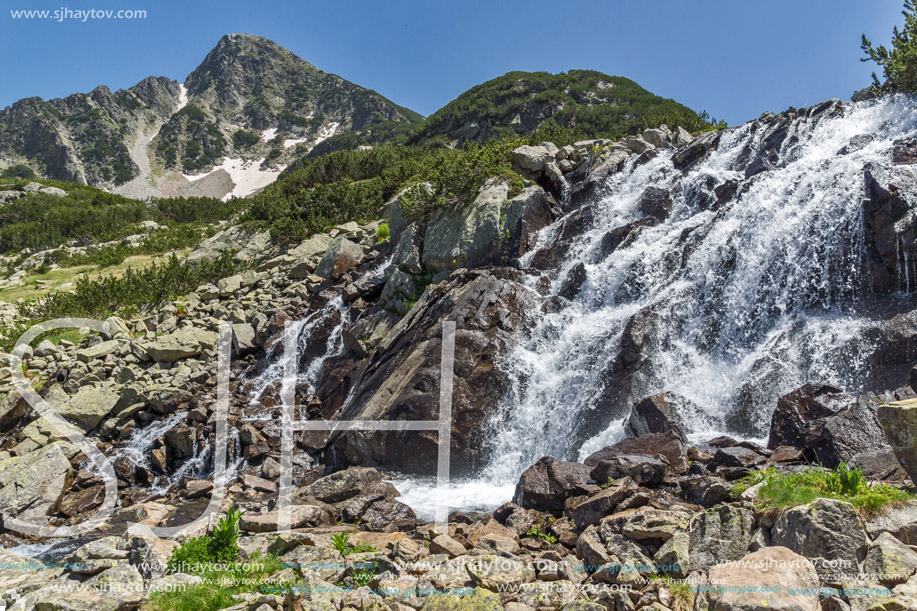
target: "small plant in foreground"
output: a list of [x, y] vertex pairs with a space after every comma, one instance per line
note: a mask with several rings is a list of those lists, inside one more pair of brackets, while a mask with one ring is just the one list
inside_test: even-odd
[[552, 533], [542, 529], [539, 525], [536, 524], [529, 528], [525, 535], [531, 536], [539, 539], [551, 545], [555, 544], [557, 541], [557, 537]]
[[200, 572], [206, 570], [207, 565], [214, 563], [225, 563], [233, 560], [239, 555], [239, 549], [237, 543], [239, 535], [239, 521], [243, 512], [233, 507], [214, 529], [212, 536], [202, 536], [189, 539], [183, 542], [181, 546], [173, 552], [167, 567], [168, 573], [183, 572]]
[[331, 539], [332, 546], [343, 556], [345, 556], [356, 553], [374, 552], [376, 549], [369, 545], [361, 544], [356, 544], [350, 543], [350, 533], [345, 532], [343, 533], [338, 533], [332, 536]]
[[390, 235], [390, 229], [388, 223], [380, 223], [377, 229], [376, 233], [377, 237], [377, 241], [384, 241], [388, 239]]

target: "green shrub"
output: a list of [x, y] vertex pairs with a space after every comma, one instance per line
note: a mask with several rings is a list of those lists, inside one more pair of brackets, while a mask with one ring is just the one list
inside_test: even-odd
[[257, 144], [260, 140], [259, 135], [252, 131], [244, 129], [240, 129], [235, 132], [234, 133], [232, 138], [234, 146], [238, 149], [249, 148]]
[[882, 44], [875, 48], [865, 35], [862, 36], [861, 47], [866, 55], [861, 61], [872, 61], [882, 68], [885, 82], [881, 84], [875, 73], [872, 74], [875, 87], [908, 92], [917, 92], [917, 9], [913, 0], [904, 0], [904, 8], [902, 12], [905, 19], [903, 29], [899, 30], [896, 25], [893, 30], [891, 51]]
[[167, 573], [184, 572], [192, 572], [199, 573], [211, 570], [208, 566], [213, 563], [223, 564], [235, 560], [240, 552], [237, 543], [239, 535], [239, 521], [243, 512], [235, 508], [231, 508], [228, 512], [227, 516], [222, 519], [214, 529], [212, 537], [204, 535], [186, 540], [173, 553], [167, 566]]
[[350, 543], [350, 533], [345, 532], [333, 535], [331, 539], [332, 545], [343, 557], [351, 554], [358, 553], [374, 552], [376, 549], [369, 545], [363, 544], [354, 544]]
[[118, 313], [131, 313], [141, 306], [161, 303], [187, 293], [204, 283], [213, 282], [243, 270], [245, 265], [232, 263], [232, 253], [225, 253], [219, 260], [192, 265], [181, 261], [173, 254], [163, 263], [153, 265], [141, 270], [128, 269], [121, 277], [104, 276], [92, 281], [82, 276], [70, 292], [53, 292], [32, 303], [21, 304], [19, 314], [26, 319], [47, 319], [71, 316], [106, 317]]
[[230, 560], [235, 558], [239, 554], [239, 549], [237, 543], [239, 535], [239, 521], [244, 512], [241, 511], [236, 508], [230, 508], [227, 513], [226, 517], [222, 519], [214, 529], [212, 539], [212, 552], [217, 559], [222, 560]]
[[0, 178], [33, 179], [37, 177], [36, 173], [28, 166], [24, 164], [15, 164], [5, 169], [0, 174]]
[[377, 229], [376, 233], [378, 241], [384, 241], [390, 238], [390, 229], [388, 223], [380, 223]]
[[858, 468], [851, 468], [846, 462], [841, 462], [837, 469], [826, 476], [825, 483], [827, 489], [831, 492], [840, 495], [847, 495], [852, 496], [865, 492], [868, 486], [868, 482], [862, 471]]
[[555, 544], [558, 539], [553, 533], [542, 529], [539, 525], [536, 524], [529, 528], [525, 535], [537, 538], [551, 545]]

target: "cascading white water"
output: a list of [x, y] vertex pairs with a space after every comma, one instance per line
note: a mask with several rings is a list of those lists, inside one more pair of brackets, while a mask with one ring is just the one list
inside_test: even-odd
[[[638, 167], [632, 157], [623, 170], [609, 178], [605, 196], [595, 203], [594, 226], [576, 239], [560, 271], [552, 277], [552, 292], [557, 295], [568, 272], [582, 262], [587, 276], [579, 294], [559, 311], [543, 315], [531, 338], [502, 360], [512, 373], [512, 387], [492, 423], [491, 460], [482, 477], [487, 486], [514, 484], [522, 471], [543, 455], [578, 460], [623, 436], [622, 413], [599, 414], [599, 398], [610, 392], [608, 369], [619, 355], [625, 326], [637, 312], [651, 316], [659, 339], [648, 356], [653, 368], [633, 380], [627, 398], [632, 401], [655, 392], [674, 391], [692, 400], [701, 409], [685, 418], [691, 434], [704, 440], [726, 431], [725, 416], [744, 403], [749, 429], [764, 432], [778, 396], [808, 381], [824, 380], [855, 390], [865, 376], [870, 351], [861, 333], [871, 322], [851, 309], [863, 287], [863, 167], [867, 161], [886, 160], [894, 139], [915, 135], [917, 124], [914, 101], [898, 98], [846, 106], [843, 114], [794, 121], [779, 153], [778, 167], [755, 177], [729, 202], [714, 210], [700, 206], [696, 195], [707, 185], [743, 179], [748, 152], [758, 150], [762, 131], [749, 124], [724, 134], [717, 149], [685, 175], [674, 169], [669, 151]], [[602, 252], [602, 240], [608, 231], [641, 219], [637, 201], [649, 186], [666, 188], [672, 195], [672, 212], [663, 222], [645, 228], [608, 255]], [[852, 137], [870, 133], [877, 137], [860, 150], [837, 155]], [[550, 242], [557, 228], [544, 229], [541, 242]]]
[[[521, 473], [544, 455], [577, 461], [625, 436], [623, 422], [632, 401], [660, 391], [674, 391], [697, 404], [698, 412], [683, 415], [693, 441], [702, 441], [730, 431], [725, 416], [744, 403], [746, 427], [764, 435], [777, 397], [808, 381], [828, 381], [854, 391], [866, 376], [871, 348], [865, 336], [872, 323], [857, 306], [864, 289], [863, 166], [870, 161], [887, 161], [893, 140], [917, 134], [917, 102], [902, 97], [876, 102], [847, 105], [843, 114], [793, 121], [779, 153], [777, 167], [748, 181], [733, 199], [719, 207], [702, 205], [699, 195], [728, 180], [745, 181], [745, 168], [760, 148], [763, 130], [749, 124], [723, 134], [718, 148], [684, 174], [674, 168], [670, 151], [640, 166], [632, 156], [622, 170], [608, 178], [603, 196], [588, 204], [595, 212], [593, 224], [575, 239], [561, 267], [548, 273], [554, 296], [560, 293], [571, 270], [583, 264], [586, 278], [578, 295], [558, 310], [543, 315], [529, 339], [501, 358], [501, 367], [510, 372], [511, 384], [489, 426], [489, 462], [478, 477], [437, 489], [432, 481], [395, 481], [405, 502], [426, 518], [436, 503], [467, 509], [491, 509], [509, 500]], [[644, 347], [650, 366], [632, 378], [613, 408], [601, 399], [620, 390], [621, 381], [609, 372], [620, 355], [626, 324], [641, 312], [655, 324], [656, 344]], [[639, 200], [648, 187], [664, 188], [672, 195], [672, 211], [663, 222], [639, 230], [609, 254], [602, 243], [610, 231], [640, 220]], [[538, 246], [549, 246], [561, 237], [563, 219], [539, 232]], [[854, 135], [873, 134], [877, 137], [860, 149], [838, 156]], [[910, 292], [908, 261], [900, 254], [898, 275], [901, 290]], [[533, 261], [534, 250], [520, 261], [524, 268]]]

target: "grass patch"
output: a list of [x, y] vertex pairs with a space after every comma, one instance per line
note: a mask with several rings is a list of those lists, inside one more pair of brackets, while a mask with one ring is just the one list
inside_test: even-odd
[[758, 490], [757, 505], [762, 509], [784, 509], [809, 503], [818, 498], [833, 499], [852, 503], [863, 516], [872, 516], [880, 513], [890, 506], [905, 501], [915, 499], [916, 495], [896, 487], [884, 484], [869, 485], [859, 468], [851, 468], [844, 462], [834, 471], [809, 467], [793, 473], [782, 473], [773, 467], [747, 475], [733, 487], [733, 496], [738, 496], [754, 485], [763, 484]]

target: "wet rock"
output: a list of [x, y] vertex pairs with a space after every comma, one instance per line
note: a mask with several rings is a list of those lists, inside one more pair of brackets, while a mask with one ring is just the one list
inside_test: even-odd
[[615, 479], [629, 477], [637, 484], [641, 486], [656, 486], [663, 482], [667, 472], [667, 464], [661, 460], [645, 455], [620, 454], [600, 461], [590, 472], [590, 476], [597, 482], [602, 483]]
[[582, 286], [587, 280], [587, 274], [585, 266], [582, 262], [578, 262], [568, 272], [565, 277], [562, 285], [557, 294], [567, 299], [574, 299], [579, 293]]
[[684, 441], [686, 440], [682, 414], [698, 414], [699, 408], [687, 399], [671, 392], [666, 392], [647, 397], [635, 403], [625, 426], [626, 434], [636, 437], [643, 435], [673, 431]]
[[909, 215], [917, 196], [917, 169], [911, 166], [896, 166], [888, 167], [875, 163], [870, 163], [863, 169], [868, 197], [864, 201], [864, 217], [867, 227], [867, 239], [878, 257], [878, 266], [872, 271], [877, 290], [897, 290], [899, 281], [897, 273], [901, 256], [908, 256], [912, 261], [917, 250], [917, 228]]
[[167, 431], [164, 437], [168, 456], [170, 461], [190, 458], [194, 456], [195, 451], [197, 434], [194, 428], [185, 424], [180, 424]]
[[602, 449], [592, 454], [584, 461], [587, 466], [594, 467], [602, 460], [621, 454], [641, 454], [664, 458], [673, 473], [684, 473], [687, 469], [686, 448], [680, 437], [673, 431], [663, 433], [657, 433], [645, 435], [638, 437], [628, 437], [613, 445]]
[[580, 529], [597, 523], [604, 517], [614, 512], [615, 507], [634, 493], [639, 488], [628, 476], [611, 483], [604, 489], [580, 501], [572, 501], [567, 503], [567, 513]]
[[709, 466], [712, 470], [721, 467], [750, 470], [762, 464], [766, 461], [766, 457], [756, 451], [743, 447], [728, 447], [717, 450], [712, 461]]
[[676, 152], [672, 158], [674, 166], [677, 170], [685, 171], [691, 166], [705, 157], [709, 152], [717, 147], [722, 133], [718, 131], [708, 132], [703, 134], [694, 139], [690, 144]]
[[[524, 286], [521, 272], [507, 268], [492, 268], [473, 272], [455, 272], [446, 281], [429, 286], [411, 310], [381, 338], [370, 356], [356, 364], [359, 368], [350, 374], [350, 386], [335, 394], [318, 393], [326, 409], [333, 410], [350, 395], [349, 408], [340, 416], [347, 419], [394, 420], [437, 420], [439, 412], [439, 391], [443, 320], [456, 320], [452, 439], [451, 450], [453, 475], [474, 472], [482, 463], [486, 432], [480, 425], [492, 415], [508, 383], [507, 374], [497, 357], [522, 338], [538, 311], [538, 295]], [[377, 465], [414, 473], [433, 474], [437, 463], [438, 444], [436, 432], [352, 432], [332, 437], [333, 457], [340, 464]]]
[[560, 515], [564, 510], [564, 503], [569, 497], [591, 493], [594, 488], [588, 483], [590, 479], [589, 469], [586, 465], [559, 461], [551, 457], [544, 457], [522, 473], [514, 493], [513, 502], [524, 508]]
[[768, 447], [772, 449], [782, 445], [803, 449], [814, 445], [814, 439], [820, 435], [820, 419], [830, 416], [838, 411], [855, 403], [855, 398], [845, 393], [841, 389], [825, 384], [807, 384], [778, 399], [777, 407], [772, 416]]
[[653, 218], [660, 222], [665, 220], [671, 212], [673, 202], [669, 193], [666, 189], [650, 186], [641, 195], [638, 201], [637, 207], [644, 216]]
[[820, 434], [812, 450], [817, 460], [825, 467], [834, 469], [842, 462], [859, 467], [870, 479], [900, 479], [901, 466], [878, 420], [878, 401], [871, 401], [868, 396], [859, 398], [856, 403], [823, 420]]

